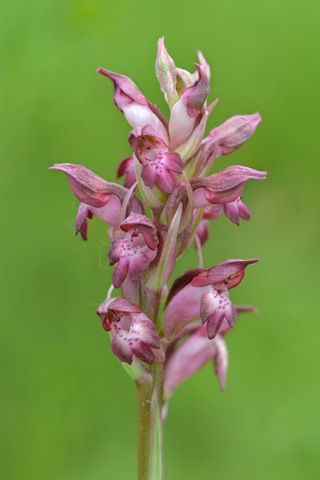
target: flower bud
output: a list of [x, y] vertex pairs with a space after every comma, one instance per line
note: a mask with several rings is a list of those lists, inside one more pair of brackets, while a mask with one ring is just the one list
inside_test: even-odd
[[175, 104], [172, 110], [169, 123], [170, 146], [171, 150], [176, 148], [187, 140], [192, 133], [196, 124], [197, 119], [201, 113], [205, 102], [210, 91], [210, 87], [208, 79], [205, 73], [201, 70], [200, 66], [196, 64], [198, 74], [198, 78], [191, 86], [187, 87], [182, 91], [180, 100]]

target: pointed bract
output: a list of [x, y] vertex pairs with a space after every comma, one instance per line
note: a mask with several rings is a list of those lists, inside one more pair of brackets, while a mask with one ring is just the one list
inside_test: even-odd
[[165, 96], [166, 100], [171, 108], [177, 100], [176, 85], [176, 69], [175, 64], [173, 60], [168, 53], [165, 47], [164, 42], [164, 36], [158, 40], [158, 52], [156, 62], [156, 73], [161, 89]]

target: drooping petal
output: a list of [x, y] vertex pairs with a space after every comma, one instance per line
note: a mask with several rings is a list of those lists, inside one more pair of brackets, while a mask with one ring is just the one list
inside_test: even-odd
[[81, 237], [82, 235], [83, 240], [87, 241], [87, 231], [88, 225], [87, 218], [92, 218], [92, 214], [90, 211], [88, 206], [82, 203], [80, 203], [76, 219], [76, 224], [75, 235], [77, 235], [80, 231]]
[[215, 204], [217, 205], [212, 205], [205, 207], [204, 206], [203, 215], [203, 219], [210, 220], [214, 220], [220, 217], [222, 213], [223, 209], [223, 204]]
[[158, 157], [155, 161], [151, 161], [143, 166], [141, 173], [141, 177], [147, 187], [153, 188], [158, 177], [160, 189], [167, 194], [171, 194], [176, 186], [179, 182], [176, 173], [182, 173], [183, 164], [179, 154], [175, 152], [165, 152], [159, 151]]
[[207, 241], [209, 237], [208, 222], [205, 220], [201, 220], [196, 230], [196, 234], [200, 241], [201, 246], [203, 246]]
[[121, 161], [118, 167], [117, 172], [117, 179], [125, 175], [126, 175], [126, 177], [124, 183], [124, 187], [129, 189], [136, 181], [135, 169], [134, 164], [134, 160], [132, 156], [128, 157]]
[[239, 218], [241, 218], [246, 221], [250, 220], [251, 216], [249, 208], [241, 201], [242, 195], [239, 195], [234, 201], [229, 203], [225, 203], [223, 206], [224, 212], [225, 214], [231, 221], [239, 226], [240, 222], [239, 223]]
[[202, 323], [207, 323], [208, 338], [213, 339], [217, 334], [224, 320], [226, 320], [231, 328], [233, 327], [236, 316], [236, 310], [229, 298], [226, 286], [223, 291], [218, 291], [213, 288], [211, 292], [205, 293], [202, 295], [200, 303], [200, 316], [202, 320]]
[[165, 367], [163, 389], [163, 394], [166, 401], [170, 400], [174, 392], [178, 386], [200, 370], [209, 360], [214, 359], [216, 367], [216, 371], [221, 389], [223, 390], [225, 385], [226, 372], [227, 368], [227, 351], [224, 341], [218, 336], [213, 340], [208, 339], [202, 329], [198, 329], [198, 331], [194, 333], [180, 345], [176, 349], [170, 357]]
[[222, 391], [226, 390], [225, 389], [227, 373], [228, 361], [228, 352], [226, 344], [219, 334], [214, 339], [216, 346], [216, 354], [214, 358], [215, 372], [218, 378], [219, 384]]

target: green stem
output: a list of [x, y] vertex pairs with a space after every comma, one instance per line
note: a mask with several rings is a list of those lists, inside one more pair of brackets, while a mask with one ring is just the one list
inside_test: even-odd
[[[153, 379], [152, 383], [148, 381], [137, 382], [138, 418], [138, 480], [163, 480], [162, 441], [162, 420], [161, 416], [162, 404], [163, 364], [153, 363], [150, 368], [150, 373]], [[160, 294], [142, 286], [142, 310], [156, 325], [158, 316], [160, 300]]]
[[153, 377], [153, 383], [146, 381], [142, 383], [137, 383], [138, 405], [138, 480], [163, 480], [162, 441], [162, 420], [161, 416], [162, 406], [162, 387], [163, 365], [153, 364], [151, 368], [151, 374]]

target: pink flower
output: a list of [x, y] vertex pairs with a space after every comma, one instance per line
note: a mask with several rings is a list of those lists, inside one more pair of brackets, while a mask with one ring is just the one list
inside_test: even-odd
[[208, 177], [203, 177], [192, 179], [190, 184], [194, 192], [194, 207], [203, 207], [212, 204], [223, 204], [233, 202], [241, 193], [248, 179], [265, 179], [268, 172], [261, 172], [247, 167], [235, 165], [225, 169]]
[[[67, 176], [72, 190], [77, 199], [81, 201], [77, 214], [75, 235], [80, 232], [85, 241], [87, 238], [87, 218], [91, 218], [95, 215], [109, 225], [115, 228], [119, 228], [119, 220], [122, 203], [128, 192], [127, 188], [117, 184], [109, 182], [100, 177], [82, 165], [64, 164], [55, 164], [51, 169], [63, 171]], [[139, 199], [133, 194], [130, 199], [128, 206], [129, 210], [138, 213], [143, 213], [144, 209]]]
[[252, 115], [239, 115], [232, 117], [219, 126], [210, 131], [209, 135], [214, 140], [219, 142], [219, 155], [226, 155], [241, 147], [254, 133], [257, 126], [262, 120], [258, 112]]
[[124, 114], [129, 124], [135, 127], [146, 125], [151, 125], [154, 129], [165, 141], [168, 139], [167, 126], [167, 122], [165, 118], [157, 108], [157, 107], [149, 102], [131, 79], [123, 75], [100, 68], [96, 71], [105, 76], [111, 80], [114, 86], [114, 95], [113, 99], [115, 104]]
[[223, 262], [209, 269], [198, 269], [191, 271], [180, 277], [174, 282], [169, 293], [167, 306], [164, 321], [164, 332], [167, 339], [172, 340], [181, 332], [186, 325], [201, 318], [203, 323], [206, 323], [207, 327], [208, 338], [213, 339], [226, 321], [230, 328], [233, 328], [234, 323], [236, 316], [236, 311], [233, 305], [229, 299], [228, 290], [238, 285], [244, 276], [244, 271], [247, 265], [257, 262], [259, 259], [249, 260], [230, 259]]
[[159, 242], [156, 228], [147, 216], [133, 213], [119, 226], [123, 232], [126, 232], [124, 237], [119, 237], [112, 241], [108, 255], [111, 265], [117, 264], [114, 270], [112, 278], [113, 284], [116, 288], [120, 287], [128, 275], [131, 282], [139, 280], [148, 269], [150, 262], [154, 260], [157, 255], [157, 246]]
[[107, 331], [111, 331], [113, 335], [111, 346], [113, 353], [118, 357], [121, 362], [125, 362], [131, 365], [133, 360], [133, 354], [143, 362], [149, 364], [153, 363], [156, 359], [156, 355], [154, 351], [161, 349], [160, 341], [155, 326], [149, 318], [134, 304], [123, 298], [112, 298], [103, 302], [99, 307], [97, 311], [102, 323], [103, 328]]
[[183, 163], [178, 153], [174, 152], [168, 152], [168, 148], [164, 141], [154, 131], [150, 125], [135, 128], [129, 135], [129, 142], [135, 155], [143, 166], [141, 172], [141, 178], [146, 186], [153, 188], [157, 179], [161, 190], [169, 194], [173, 192], [175, 185], [179, 183], [177, 173], [181, 174], [183, 170]]

